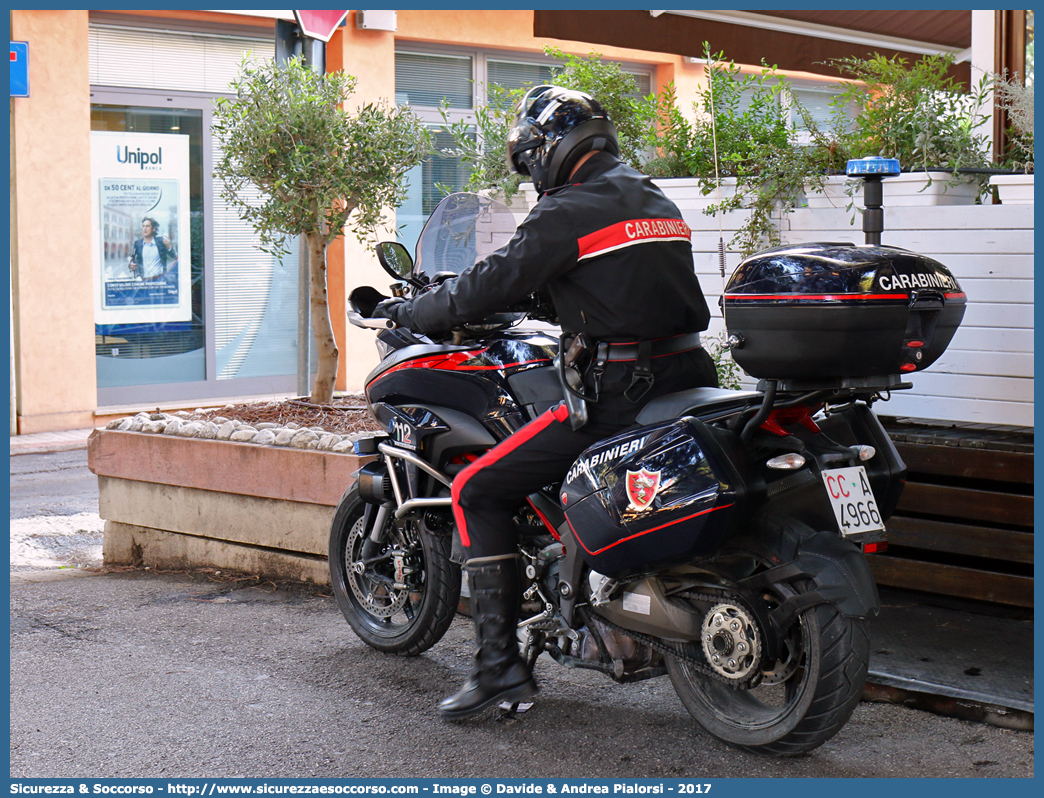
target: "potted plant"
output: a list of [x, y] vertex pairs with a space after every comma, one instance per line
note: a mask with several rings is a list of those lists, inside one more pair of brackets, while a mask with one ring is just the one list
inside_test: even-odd
[[851, 130], [845, 137], [845, 148], [856, 158], [872, 155], [898, 159], [905, 173], [884, 181], [885, 206], [900, 204], [973, 204], [984, 188], [988, 177], [981, 171], [992, 167], [989, 150], [987, 105], [991, 80], [986, 76], [966, 92], [948, 72], [955, 61], [950, 54], [926, 56], [911, 65], [906, 59], [876, 54], [869, 58], [843, 58], [831, 62], [847, 80], [838, 85], [842, 90], [834, 99], [835, 107], [854, 106], [857, 111]]
[[[645, 165], [646, 172], [661, 177], [695, 176], [702, 194], [710, 200], [703, 213], [744, 210], [748, 213], [730, 243], [744, 256], [780, 242], [780, 219], [804, 201], [805, 193], [823, 188], [827, 175], [844, 165], [845, 155], [831, 131], [821, 131], [793, 91], [789, 81], [768, 65], [754, 73], [744, 73], [734, 62], [724, 62], [708, 53], [708, 84], [694, 102], [695, 119], [689, 121], [678, 108], [672, 85], [656, 98], [657, 125], [647, 138], [650, 149], [655, 153]], [[807, 142], [802, 140], [793, 120], [800, 117], [809, 134]]]
[[996, 186], [1001, 204], [1033, 204], [1034, 142], [1034, 87], [1021, 82], [1017, 76], [995, 75], [993, 84], [997, 108], [1007, 112], [1008, 128], [1008, 148], [1002, 159], [1002, 164], [1014, 170], [1016, 174], [1006, 175], [995, 175], [990, 178], [990, 185]]
[[237, 97], [219, 99], [215, 102], [213, 131], [222, 152], [213, 174], [223, 181], [223, 195], [257, 231], [264, 251], [277, 255], [285, 254], [289, 237], [304, 235], [308, 244], [311, 321], [319, 358], [311, 400], [322, 404], [331, 402], [337, 370], [338, 352], [331, 325], [326, 283], [326, 249], [349, 225], [362, 241], [384, 225], [385, 208], [399, 206], [406, 197], [407, 172], [430, 152], [430, 136], [421, 122], [409, 109], [371, 102], [350, 113], [342, 107], [355, 89], [356, 79], [342, 71], [317, 74], [298, 57], [283, 63], [268, 61], [243, 64], [241, 73], [231, 86]]

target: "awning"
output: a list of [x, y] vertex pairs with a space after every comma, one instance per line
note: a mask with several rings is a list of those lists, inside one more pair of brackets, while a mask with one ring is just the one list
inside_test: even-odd
[[759, 65], [764, 61], [785, 71], [800, 71], [839, 77], [839, 72], [826, 64], [832, 59], [847, 57], [868, 57], [876, 53], [915, 61], [929, 53], [948, 52], [966, 60], [955, 65], [952, 74], [964, 84], [970, 79], [970, 66], [966, 52], [971, 46], [971, 10], [783, 11], [721, 11], [571, 10], [561, 11], [539, 10], [534, 12], [534, 32], [537, 37], [570, 40], [701, 58], [705, 40], [711, 49], [740, 64]]

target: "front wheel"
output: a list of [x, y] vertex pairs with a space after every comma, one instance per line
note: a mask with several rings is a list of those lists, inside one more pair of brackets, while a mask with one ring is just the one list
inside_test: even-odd
[[[851, 715], [860, 698], [867, 674], [869, 655], [868, 621], [844, 616], [832, 604], [822, 604], [802, 611], [788, 632], [778, 660], [758, 663], [760, 674], [750, 689], [737, 689], [723, 680], [708, 677], [678, 658], [667, 657], [668, 671], [673, 685], [685, 707], [703, 728], [724, 742], [757, 753], [780, 757], [797, 755], [816, 748], [839, 731]], [[752, 621], [739, 607], [733, 610], [714, 608], [740, 630], [735, 639], [755, 638], [756, 630], [743, 628]], [[734, 668], [743, 669], [743, 661], [733, 657]]]
[[453, 619], [459, 602], [460, 588], [460, 568], [449, 560], [451, 541], [448, 535], [436, 536], [420, 529], [418, 522], [408, 517], [397, 521], [389, 514], [384, 524], [379, 553], [366, 563], [362, 562], [361, 551], [369, 532], [364, 527], [365, 504], [359, 496], [355, 486], [342, 499], [332, 523], [329, 546], [329, 561], [332, 586], [342, 613], [354, 631], [366, 644], [379, 651], [413, 657], [427, 650], [442, 638]]

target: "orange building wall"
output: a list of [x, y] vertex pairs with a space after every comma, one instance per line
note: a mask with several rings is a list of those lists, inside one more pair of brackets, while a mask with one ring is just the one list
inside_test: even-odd
[[96, 384], [92, 293], [89, 76], [88, 69], [88, 12], [75, 11], [12, 11], [12, 39], [29, 42], [31, 97], [12, 99], [12, 269], [19, 425], [21, 433], [92, 426], [96, 401]]
[[[374, 254], [349, 231], [329, 248], [327, 257], [329, 298], [334, 327], [340, 353], [337, 386], [339, 390], [362, 390], [365, 376], [378, 362], [372, 331], [362, 330], [347, 325], [344, 312], [347, 292], [360, 285], [372, 285], [387, 294], [391, 280], [380, 266]], [[349, 102], [349, 111], [369, 102], [393, 101], [395, 86], [394, 68], [395, 34], [390, 32], [356, 29], [355, 12], [351, 11], [346, 25], [336, 32], [327, 47], [327, 71], [342, 69], [357, 78], [356, 90]], [[394, 240], [394, 233], [389, 230], [381, 239]], [[394, 213], [389, 210], [389, 221], [394, 224]]]
[[[30, 41], [32, 98], [12, 100], [12, 270], [19, 424], [22, 433], [92, 426], [97, 402], [92, 294], [89, 71], [87, 11], [13, 11], [12, 39]], [[355, 104], [394, 99], [394, 52], [397, 41], [541, 53], [546, 42], [580, 55], [594, 48], [582, 42], [537, 40], [533, 35], [533, 11], [442, 11], [400, 10], [397, 32], [359, 31], [353, 11], [327, 47], [328, 69], [343, 68], [358, 79]], [[327, 256], [330, 300], [341, 356], [337, 388], [358, 391], [377, 360], [371, 332], [346, 327], [343, 311], [347, 290], [366, 283], [386, 292], [390, 281], [371, 252], [350, 234], [332, 246]], [[680, 98], [691, 96], [704, 70], [673, 55], [606, 47], [599, 49], [605, 57], [655, 66], [657, 88], [675, 80]], [[122, 11], [179, 20], [272, 27], [272, 19], [197, 11]]]

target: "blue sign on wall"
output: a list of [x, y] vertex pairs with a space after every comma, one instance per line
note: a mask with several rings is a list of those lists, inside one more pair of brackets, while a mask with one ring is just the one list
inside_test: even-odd
[[28, 42], [11, 42], [10, 43], [10, 97], [29, 97], [29, 65]]

